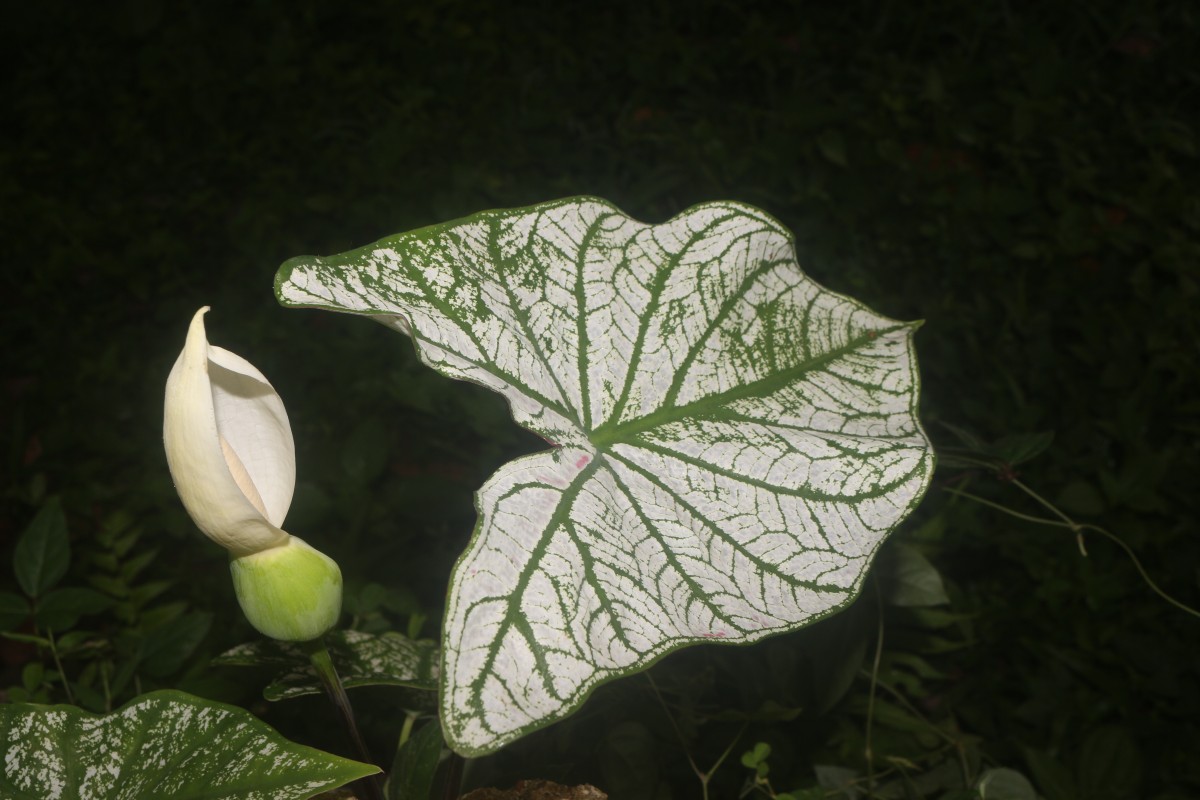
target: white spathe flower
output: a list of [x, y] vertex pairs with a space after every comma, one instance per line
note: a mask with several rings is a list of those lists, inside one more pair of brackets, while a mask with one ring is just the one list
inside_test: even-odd
[[205, 306], [195, 313], [182, 351], [167, 380], [164, 408], [164, 444], [169, 468], [186, 511], [203, 533], [229, 551], [234, 582], [239, 601], [250, 622], [265, 635], [284, 640], [312, 640], [336, 623], [341, 604], [341, 574], [335, 562], [282, 529], [295, 486], [295, 451], [290, 425], [280, 397], [260, 371], [243, 358], [207, 342], [204, 324]]
[[204, 322], [207, 306], [194, 314], [183, 350], [168, 377], [164, 410], [164, 442], [168, 464], [184, 507], [203, 533], [238, 557], [285, 544], [288, 535], [281, 528], [292, 498], [295, 482], [295, 451], [290, 426], [282, 401], [265, 377], [246, 360], [226, 350], [207, 344]]

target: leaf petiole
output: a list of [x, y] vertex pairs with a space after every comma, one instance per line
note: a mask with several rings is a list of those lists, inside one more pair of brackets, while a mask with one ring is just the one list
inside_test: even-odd
[[[341, 718], [347, 733], [354, 745], [360, 760], [371, 765], [374, 762], [357, 726], [351, 704], [331, 658], [323, 636], [302, 644], [327, 694]], [[363, 787], [367, 800], [385, 800], [377, 774], [359, 780], [359, 784]]]
[[50, 643], [50, 651], [63, 685], [68, 703], [75, 706], [75, 700], [67, 677], [60, 658], [55, 638], [52, 629], [47, 628], [46, 633]]

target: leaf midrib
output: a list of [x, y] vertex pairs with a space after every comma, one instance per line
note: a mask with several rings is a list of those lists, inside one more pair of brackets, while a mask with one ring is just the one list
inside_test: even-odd
[[597, 449], [607, 449], [616, 444], [626, 442], [640, 433], [678, 421], [706, 414], [746, 397], [765, 396], [791, 383], [806, 373], [817, 369], [867, 344], [897, 332], [915, 328], [914, 323], [900, 323], [888, 328], [866, 331], [843, 345], [787, 369], [766, 376], [756, 381], [732, 387], [724, 392], [714, 393], [687, 404], [660, 409], [645, 416], [625, 422], [609, 422], [590, 432], [589, 439]]

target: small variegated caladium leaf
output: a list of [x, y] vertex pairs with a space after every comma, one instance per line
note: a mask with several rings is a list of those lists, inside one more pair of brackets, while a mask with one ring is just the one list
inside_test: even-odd
[[15, 800], [156, 800], [161, 799], [300, 800], [380, 771], [375, 765], [364, 764], [290, 742], [244, 709], [169, 690], [145, 694], [109, 715], [95, 715], [73, 706], [46, 706], [20, 703], [0, 705], [0, 751], [5, 753], [0, 780], [3, 797]]
[[[346, 688], [381, 685], [396, 686], [432, 692], [437, 690], [438, 658], [436, 645], [430, 641], [415, 641], [393, 631], [375, 635], [347, 629], [326, 634], [325, 641], [336, 669]], [[272, 701], [323, 693], [324, 689], [303, 648], [298, 644], [269, 640], [241, 644], [215, 658], [210, 663], [221, 666], [275, 666], [281, 668], [280, 674], [264, 690], [265, 699]]]
[[766, 213], [735, 202], [699, 205], [660, 225], [639, 224], [602, 199], [575, 198], [514, 210], [493, 211], [395, 236], [339, 256], [293, 258], [277, 274], [276, 293], [282, 304], [365, 314], [412, 337], [422, 361], [446, 375], [482, 384], [506, 396], [516, 421], [549, 441], [554, 448], [506, 464], [479, 489], [477, 530], [453, 571], [444, 628], [441, 718], [447, 741], [462, 755], [485, 754], [576, 709], [598, 683], [639, 670], [670, 650], [701, 641], [744, 643], [802, 626], [845, 606], [855, 597], [880, 542], [919, 501], [932, 475], [934, 453], [916, 418], [918, 376], [911, 340], [916, 324], [894, 321], [813, 283], [800, 271], [790, 233]]

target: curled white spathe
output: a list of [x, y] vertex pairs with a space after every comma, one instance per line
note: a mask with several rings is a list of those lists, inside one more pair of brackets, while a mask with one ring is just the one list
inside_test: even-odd
[[295, 448], [287, 415], [280, 397], [261, 372], [243, 358], [207, 343], [204, 321], [207, 306], [197, 311], [191, 322], [184, 347], [167, 380], [164, 408], [164, 444], [169, 468], [178, 493], [188, 513], [200, 530], [237, 558], [287, 544], [289, 536], [282, 528], [295, 487]]

